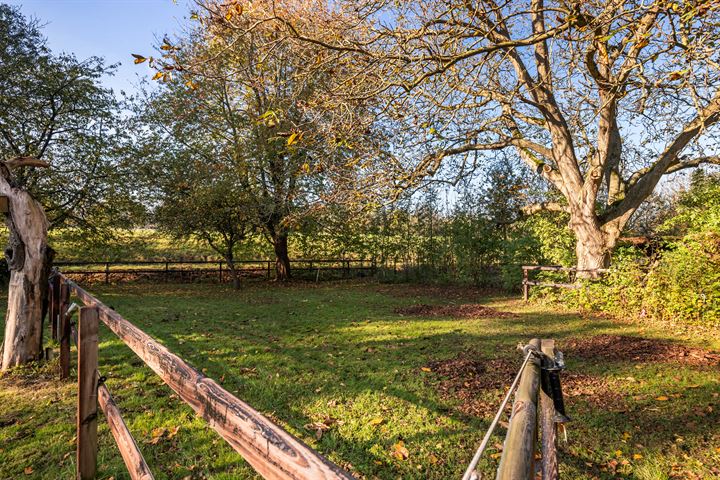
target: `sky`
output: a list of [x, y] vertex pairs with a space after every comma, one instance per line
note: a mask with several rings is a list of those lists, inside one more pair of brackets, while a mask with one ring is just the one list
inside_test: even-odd
[[135, 53], [147, 56], [154, 53], [153, 47], [158, 44], [164, 35], [178, 32], [189, 10], [187, 0], [142, 0], [0, 0], [0, 2], [18, 6], [26, 17], [35, 17], [44, 25], [42, 29], [53, 52], [74, 53], [79, 60], [94, 56], [104, 57], [107, 64], [120, 63], [115, 75], [104, 80], [105, 85], [115, 90], [116, 94], [121, 90], [132, 93], [139, 80], [153, 74], [146, 64], [135, 65], [131, 54]]

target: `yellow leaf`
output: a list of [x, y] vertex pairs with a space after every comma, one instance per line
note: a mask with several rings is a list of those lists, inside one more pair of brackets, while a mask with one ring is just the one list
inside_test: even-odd
[[173, 47], [170, 45], [166, 43], [159, 48], [162, 50], [167, 51], [172, 50]]
[[144, 57], [144, 56], [136, 54], [131, 54], [134, 58], [134, 62], [135, 64], [139, 64], [144, 62], [148, 59]]
[[403, 441], [398, 441], [393, 447], [392, 456], [400, 460], [406, 460], [409, 456], [409, 451], [405, 446]]
[[660, 401], [667, 401], [670, 399], [666, 396], [662, 395], [655, 398], [657, 399], [655, 400]]
[[294, 133], [293, 133], [288, 137], [287, 144], [289, 146], [293, 145], [297, 141], [298, 137], [299, 134], [296, 132]]
[[380, 417], [376, 417], [372, 419], [369, 421], [370, 425], [375, 426], [382, 424], [384, 422], [384, 418]]
[[308, 163], [304, 163], [301, 168], [303, 172], [308, 173], [310, 172], [310, 167]]
[[152, 80], [157, 80], [163, 78], [164, 75], [166, 75], [162, 72], [156, 72], [154, 76], [153, 75]]
[[426, 367], [421, 367], [421, 370], [425, 372], [431, 372], [432, 370], [430, 368]]
[[161, 427], [154, 429], [152, 432], [152, 438], [149, 442], [154, 445], [158, 443], [160, 441], [167, 431], [167, 429], [162, 427]]
[[622, 450], [617, 450], [614, 452], [617, 457], [623, 456], [621, 455], [623, 454]]
[[643, 455], [638, 453], [634, 453], [636, 454], [633, 454], [633, 458], [634, 460], [638, 460], [643, 458]]
[[192, 80], [188, 80], [185, 84], [187, 87], [193, 90], [197, 89], [196, 88], [196, 85]]
[[230, 11], [228, 11], [225, 16], [225, 18], [228, 22], [229, 21], [232, 19], [233, 15], [234, 14]]

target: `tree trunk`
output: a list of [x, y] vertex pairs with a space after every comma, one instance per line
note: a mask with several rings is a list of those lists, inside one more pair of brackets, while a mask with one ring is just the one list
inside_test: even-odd
[[599, 274], [593, 270], [607, 268], [609, 264], [609, 257], [611, 245], [609, 245], [607, 234], [603, 231], [595, 213], [591, 208], [589, 208], [571, 215], [570, 227], [576, 236], [577, 278], [596, 278]]
[[9, 244], [5, 254], [11, 273], [10, 277], [4, 339], [2, 347], [2, 363], [0, 369], [5, 370], [11, 367], [30, 362], [41, 358], [42, 348], [42, 326], [43, 304], [46, 298], [48, 277], [52, 261], [53, 251], [47, 246], [47, 236], [48, 222], [42, 207], [28, 192], [12, 186], [4, 173], [0, 178], [0, 194], [9, 197], [10, 212], [7, 216], [7, 224], [10, 231]]
[[607, 268], [609, 261], [609, 253], [605, 246], [602, 232], [599, 233], [600, 239], [594, 236], [582, 236], [576, 231], [576, 250], [578, 274], [578, 278], [593, 278], [598, 275], [591, 270]]
[[233, 259], [226, 259], [227, 261], [228, 267], [231, 273], [232, 279], [233, 289], [239, 290], [241, 286], [241, 281], [240, 276]]
[[276, 281], [288, 281], [291, 277], [290, 262], [288, 252], [288, 236], [285, 232], [277, 235], [273, 238], [273, 245], [276, 258]]

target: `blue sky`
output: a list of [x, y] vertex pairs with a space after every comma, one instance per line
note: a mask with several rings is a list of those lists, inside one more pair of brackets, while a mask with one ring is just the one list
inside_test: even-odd
[[107, 64], [121, 63], [114, 77], [105, 79], [105, 84], [118, 92], [122, 90], [132, 92], [140, 77], [145, 77], [151, 73], [146, 64], [134, 65], [131, 53], [149, 55], [153, 53], [153, 46], [166, 34], [177, 32], [189, 10], [187, 0], [177, 0], [177, 4], [170, 0], [0, 0], [0, 2], [20, 6], [25, 17], [35, 17], [45, 24], [43, 31], [53, 51], [73, 53], [80, 59], [95, 56], [105, 57]]

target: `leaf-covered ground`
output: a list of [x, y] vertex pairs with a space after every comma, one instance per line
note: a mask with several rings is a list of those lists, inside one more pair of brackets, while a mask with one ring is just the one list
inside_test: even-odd
[[[360, 478], [458, 478], [472, 456], [520, 359], [515, 346], [533, 337], [555, 338], [567, 361], [566, 402], [572, 420], [567, 429], [567, 443], [561, 442], [561, 472], [564, 478], [714, 478], [720, 475], [720, 369], [712, 352], [720, 349], [720, 343], [706, 333], [704, 339], [686, 331], [550, 311], [549, 307], [526, 305], [514, 298], [489, 296], [480, 291], [361, 283], [249, 285], [239, 292], [215, 285], [143, 285], [95, 286], [90, 289], [131, 321], [313, 447]], [[257, 477], [239, 456], [165, 386], [128, 348], [103, 326], [101, 330], [100, 368], [157, 479], [232, 479]], [[74, 471], [74, 383], [57, 381], [52, 365], [17, 370], [0, 378], [0, 479], [35, 478], [71, 478]], [[102, 416], [100, 426], [99, 478], [129, 478]], [[403, 309], [415, 305], [471, 305], [483, 315], [459, 318], [424, 310]], [[500, 427], [480, 466], [490, 477], [496, 467], [505, 430]], [[497, 309], [497, 317], [475, 304]]]

